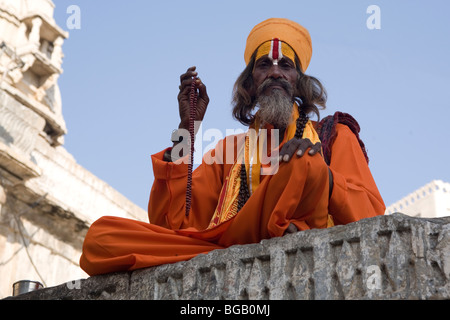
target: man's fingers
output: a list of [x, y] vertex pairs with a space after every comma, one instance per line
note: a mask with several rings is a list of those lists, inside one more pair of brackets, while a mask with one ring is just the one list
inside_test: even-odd
[[279, 160], [281, 161], [288, 162], [294, 154], [298, 147], [299, 141], [301, 140], [296, 139], [292, 139], [290, 140], [284, 144], [279, 154]]
[[[192, 81], [195, 81], [191, 78], [190, 78], [183, 80], [180, 86], [179, 87], [180, 90], [179, 97], [188, 95], [191, 89], [192, 85]], [[198, 87], [198, 82], [196, 86]]]
[[184, 84], [180, 85], [180, 91], [178, 95], [178, 99], [179, 101], [183, 100], [188, 99], [189, 92], [191, 88], [190, 82], [188, 86], [185, 82]]
[[300, 139], [299, 142], [296, 154], [300, 157], [304, 155], [307, 149], [313, 146], [312, 142], [308, 139]]
[[321, 151], [321, 144], [322, 143], [318, 142], [317, 143], [311, 146], [311, 148], [308, 153], [311, 155], [315, 155], [317, 153]]
[[180, 92], [181, 92], [185, 91], [187, 86], [190, 88], [192, 82], [192, 78], [197, 77], [198, 73], [195, 71], [196, 67], [192, 67], [188, 69], [186, 73], [182, 74], [180, 77], [180, 83], [179, 88]]
[[206, 87], [197, 76], [198, 76], [198, 74], [195, 70], [196, 67], [190, 67], [186, 73], [180, 76], [180, 84], [179, 86], [180, 94], [187, 94], [190, 90], [192, 85], [192, 81], [196, 78], [196, 87], [199, 91], [199, 97], [204, 99], [207, 100], [208, 98], [206, 90]]
[[186, 79], [181, 82], [180, 89], [181, 90], [188, 88], [190, 89], [193, 79], [192, 78], [188, 78]]
[[308, 152], [309, 155], [314, 155], [321, 152], [321, 143], [319, 142], [312, 144], [312, 142], [308, 139], [302, 139], [297, 150], [297, 155], [301, 157], [302, 156], [305, 154], [308, 148], [310, 149]]
[[279, 153], [279, 162], [288, 162], [292, 157], [296, 153], [300, 157], [304, 155], [309, 148], [308, 154], [311, 156], [321, 152], [321, 143], [317, 142], [316, 144], [312, 144], [312, 142], [308, 139], [301, 139], [293, 138], [285, 143], [282, 147]]
[[199, 77], [198, 80], [197, 85], [199, 92], [199, 96], [200, 98], [206, 100], [204, 101], [209, 101], [209, 96], [208, 96], [206, 87], [201, 81]]
[[180, 76], [180, 83], [181, 83], [185, 80], [189, 78], [196, 77], [198, 73], [194, 70], [196, 70], [196, 67], [194, 66], [187, 69], [186, 73], [185, 73]]

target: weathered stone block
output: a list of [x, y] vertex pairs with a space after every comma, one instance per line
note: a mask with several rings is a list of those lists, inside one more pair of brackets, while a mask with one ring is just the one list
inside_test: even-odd
[[102, 299], [163, 300], [253, 300], [368, 299], [450, 299], [450, 217], [429, 219], [411, 217], [397, 213], [392, 215], [376, 217], [345, 225], [322, 230], [310, 230], [262, 241], [258, 244], [240, 245], [198, 256], [188, 261], [128, 272], [97, 276], [26, 294], [13, 299], [78, 299], [83, 300]]

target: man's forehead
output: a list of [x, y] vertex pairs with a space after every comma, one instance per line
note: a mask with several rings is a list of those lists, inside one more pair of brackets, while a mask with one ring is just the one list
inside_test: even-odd
[[266, 56], [270, 59], [274, 61], [280, 61], [284, 58], [287, 58], [295, 64], [295, 53], [293, 49], [285, 42], [281, 41], [277, 38], [265, 42], [258, 47], [255, 59], [255, 61], [259, 60], [261, 57]]
[[[255, 63], [263, 61], [269, 61], [271, 62], [275, 61], [275, 59], [271, 58], [268, 54], [260, 57], [255, 61]], [[280, 59], [277, 59], [276, 61], [280, 62], [285, 61], [292, 63], [294, 65], [295, 65], [295, 61], [288, 57], [284, 56]]]

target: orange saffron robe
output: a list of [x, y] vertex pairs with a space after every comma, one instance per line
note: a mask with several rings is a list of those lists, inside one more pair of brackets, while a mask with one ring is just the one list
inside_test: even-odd
[[300, 230], [327, 227], [328, 214], [332, 215], [335, 225], [348, 223], [384, 214], [385, 206], [356, 137], [346, 125], [338, 124], [336, 128], [337, 134], [333, 147], [330, 167], [333, 177], [333, 190], [330, 197], [328, 166], [319, 154], [312, 156], [306, 154], [300, 158], [295, 155], [288, 163], [281, 163], [276, 174], [261, 176], [261, 183], [238, 214], [229, 220], [212, 228], [207, 229], [216, 208], [222, 186], [232, 166], [226, 145], [232, 139], [236, 139], [234, 156], [244, 135], [229, 136], [204, 155], [202, 163], [193, 173], [191, 210], [189, 216], [185, 216], [185, 197], [187, 177], [187, 165], [162, 161], [165, 150], [151, 156], [155, 180], [151, 191], [148, 209], [150, 223], [115, 217], [104, 216], [92, 224], [85, 238], [80, 264], [81, 268], [90, 275], [137, 269], [191, 259], [197, 255], [239, 244], [256, 243], [267, 238], [283, 236], [291, 222]]

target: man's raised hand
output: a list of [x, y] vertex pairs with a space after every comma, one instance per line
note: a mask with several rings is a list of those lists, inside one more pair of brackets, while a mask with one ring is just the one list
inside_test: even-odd
[[188, 130], [189, 126], [190, 104], [190, 99], [191, 87], [193, 80], [195, 83], [197, 97], [196, 114], [195, 121], [202, 121], [206, 112], [207, 107], [209, 102], [209, 98], [207, 92], [206, 87], [198, 77], [195, 66], [189, 68], [186, 72], [180, 76], [180, 82], [178, 98], [180, 119], [180, 123], [179, 128]]

